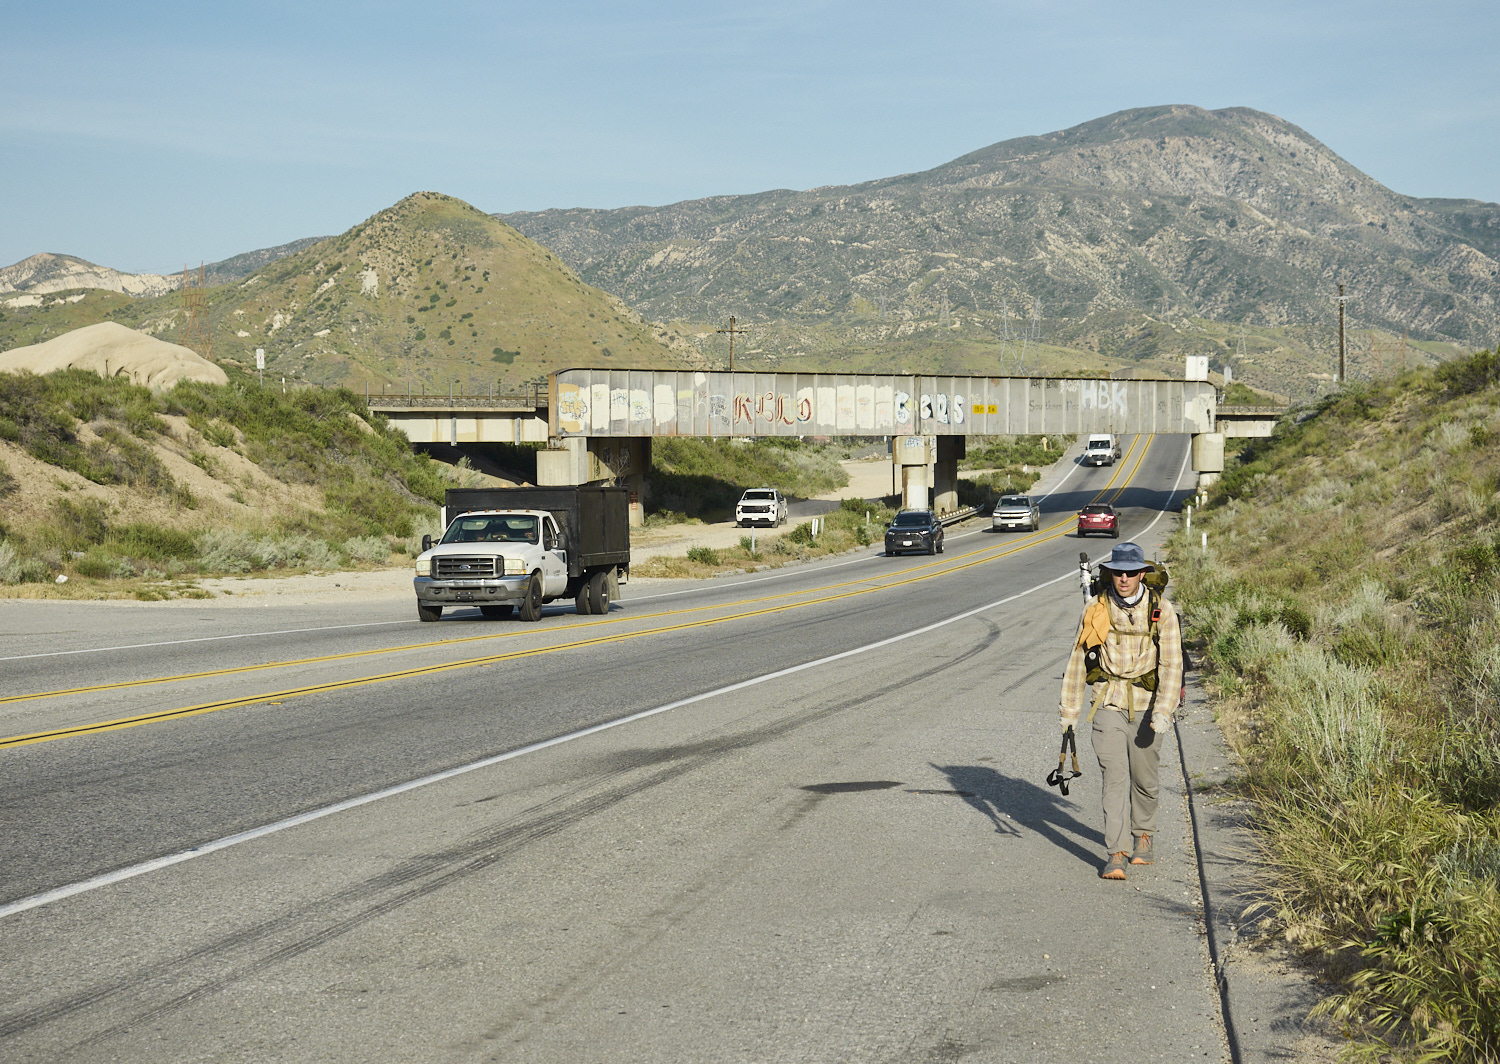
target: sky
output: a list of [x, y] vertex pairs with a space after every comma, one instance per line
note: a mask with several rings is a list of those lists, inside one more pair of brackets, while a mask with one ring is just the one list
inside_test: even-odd
[[0, 266], [49, 250], [132, 272], [167, 272], [308, 236], [338, 234], [418, 189], [452, 194], [490, 212], [669, 203], [703, 196], [852, 183], [926, 169], [1000, 140], [1050, 132], [1128, 108], [1167, 104], [1258, 108], [1297, 124], [1378, 181], [1403, 194], [1500, 201], [1500, 5], [1491, 0], [1156, 2], [796, 0], [718, 5], [701, 0], [400, 3], [383, 0], [239, 4], [50, 0], [45, 4], [0, 0]]

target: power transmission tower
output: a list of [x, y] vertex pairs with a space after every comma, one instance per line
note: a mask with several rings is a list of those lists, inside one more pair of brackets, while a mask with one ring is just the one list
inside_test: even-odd
[[736, 327], [736, 318], [732, 315], [729, 320], [729, 325], [727, 329], [719, 329], [715, 331], [722, 334], [729, 334], [729, 371], [734, 372], [734, 344], [735, 336], [744, 334], [749, 330]]
[[212, 347], [210, 331], [207, 320], [206, 277], [202, 262], [195, 278], [185, 264], [180, 288], [182, 305], [185, 313], [185, 320], [180, 333], [182, 345], [195, 351], [207, 360], [212, 361]]

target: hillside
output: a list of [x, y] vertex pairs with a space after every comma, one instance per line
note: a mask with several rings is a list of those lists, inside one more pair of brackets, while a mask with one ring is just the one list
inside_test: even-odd
[[203, 597], [195, 582], [200, 575], [278, 570], [332, 569], [389, 562], [391, 554], [413, 555], [421, 533], [435, 531], [436, 507], [448, 486], [481, 486], [495, 481], [463, 468], [453, 469], [413, 451], [403, 435], [366, 410], [362, 396], [343, 390], [300, 389], [285, 395], [242, 378], [227, 385], [184, 380], [169, 390], [152, 390], [121, 375], [106, 377], [79, 368], [40, 375], [0, 372], [0, 595], [144, 598]]
[[1500, 1057], [1500, 985], [1490, 976], [1500, 952], [1500, 627], [1500, 352], [1483, 352], [1395, 379], [1345, 389], [1285, 420], [1270, 439], [1250, 441], [1170, 546], [1174, 593], [1213, 696], [1213, 712], [1239, 756], [1235, 779], [1209, 802], [1239, 800], [1237, 818], [1258, 828], [1262, 845], [1245, 897], [1261, 899], [1259, 935], [1324, 961], [1334, 996], [1323, 1004], [1363, 1046], [1350, 1046], [1348, 1058], [1490, 1062]]
[[[852, 354], [912, 368], [1016, 359], [1018, 337], [1039, 317], [1035, 334], [1050, 345], [1094, 353], [1114, 366], [1143, 361], [1176, 367], [1183, 353], [1209, 353], [1248, 381], [1302, 395], [1336, 352], [1336, 283], [1348, 285], [1350, 330], [1378, 329], [1367, 372], [1373, 373], [1381, 344], [1408, 332], [1438, 357], [1493, 340], [1500, 327], [1500, 206], [1469, 201], [1416, 199], [1391, 192], [1288, 121], [1244, 108], [1215, 111], [1176, 105], [1127, 111], [1052, 134], [1004, 141], [924, 172], [853, 185], [710, 198], [663, 206], [505, 214], [506, 220], [562, 257], [588, 281], [615, 292], [648, 317], [677, 323], [704, 351], [717, 351], [723, 339], [710, 332], [733, 314], [755, 327], [747, 354], [798, 366]], [[1243, 323], [1247, 358], [1238, 357]]]
[[[693, 362], [690, 348], [669, 349], [665, 332], [653, 328], [616, 298], [584, 284], [554, 256], [507, 225], [458, 200], [433, 193], [416, 193], [346, 232], [270, 262], [235, 283], [211, 288], [207, 294], [216, 360], [253, 371], [255, 348], [267, 350], [267, 376], [332, 385], [446, 392], [454, 381], [466, 390], [511, 389], [553, 370], [575, 366], [685, 366]], [[0, 303], [0, 345], [31, 343], [100, 319], [114, 320], [177, 341], [184, 320], [180, 295], [130, 301], [98, 291], [32, 297], [39, 306]]]

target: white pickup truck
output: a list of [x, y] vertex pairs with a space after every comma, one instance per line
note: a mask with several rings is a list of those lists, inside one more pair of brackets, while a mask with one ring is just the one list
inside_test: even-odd
[[560, 597], [573, 597], [579, 614], [607, 614], [620, 584], [629, 579], [628, 491], [622, 488], [576, 487], [570, 488], [450, 489], [444, 516], [451, 518], [438, 542], [424, 536], [423, 549], [415, 562], [414, 584], [420, 621], [437, 621], [448, 607], [477, 607], [484, 618], [504, 618], [518, 611], [522, 621], [539, 620], [544, 604]]
[[755, 524], [764, 524], [770, 527], [777, 527], [788, 519], [788, 509], [786, 499], [775, 488], [746, 489], [736, 506], [736, 524], [742, 527]]

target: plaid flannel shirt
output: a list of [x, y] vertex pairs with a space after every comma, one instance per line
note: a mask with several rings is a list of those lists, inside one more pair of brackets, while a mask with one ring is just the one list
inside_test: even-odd
[[[1156, 662], [1156, 649], [1150, 634], [1150, 593], [1146, 590], [1134, 606], [1126, 608], [1114, 594], [1105, 592], [1112, 626], [1101, 656], [1104, 669], [1121, 680], [1100, 681], [1104, 691], [1099, 707], [1134, 714], [1150, 709], [1169, 721], [1179, 699], [1183, 673], [1179, 620], [1171, 603], [1164, 598], [1159, 601], [1161, 616], [1158, 626], [1160, 661]], [[1077, 724], [1090, 686], [1085, 679], [1084, 648], [1077, 643], [1084, 622], [1081, 615], [1073, 647], [1064, 675], [1060, 700], [1060, 715], [1063, 725]], [[1154, 693], [1128, 683], [1129, 679], [1147, 674], [1156, 666], [1159, 682]]]

